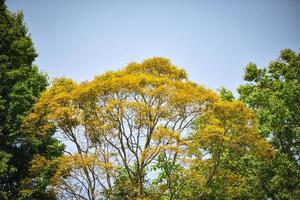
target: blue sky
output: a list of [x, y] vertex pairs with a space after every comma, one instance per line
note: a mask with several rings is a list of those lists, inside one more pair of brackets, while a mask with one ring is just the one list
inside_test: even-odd
[[219, 1], [209, 0], [205, 1], [199, 0], [91, 0], [6, 0], [7, 7], [12, 11], [23, 10], [25, 17], [25, 21], [30, 32], [39, 56], [36, 61], [37, 65], [52, 78], [63, 76], [71, 78], [77, 81], [90, 80], [95, 76], [109, 70], [119, 69], [132, 61], [141, 61], [146, 58], [160, 56], [168, 58], [176, 65], [183, 68], [189, 73], [190, 79], [200, 84], [216, 89], [222, 86], [234, 91], [242, 81], [243, 70], [246, 64], [251, 61], [256, 63], [260, 66], [266, 66], [272, 59], [276, 59], [282, 48], [290, 48], [298, 52], [300, 48], [300, 0], [233, 0]]

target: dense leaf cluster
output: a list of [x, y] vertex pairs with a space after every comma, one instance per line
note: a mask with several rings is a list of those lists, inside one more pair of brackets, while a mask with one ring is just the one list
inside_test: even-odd
[[258, 117], [260, 134], [272, 143], [273, 147], [278, 151], [273, 160], [259, 164], [257, 180], [267, 195], [273, 199], [297, 199], [300, 194], [300, 136], [300, 55], [289, 49], [285, 49], [281, 51], [280, 56], [277, 60], [271, 62], [267, 68], [259, 68], [253, 63], [247, 65], [244, 78], [247, 83], [239, 87], [240, 98], [249, 105], [252, 109], [256, 111]]
[[[29, 171], [30, 162], [35, 154], [41, 154], [51, 158], [59, 155], [62, 149], [56, 140], [52, 139], [51, 136], [54, 132], [43, 138], [37, 138], [33, 135], [29, 136], [27, 132], [21, 128], [23, 119], [31, 110], [39, 95], [48, 86], [47, 76], [39, 71], [37, 67], [32, 64], [37, 55], [30, 37], [24, 24], [22, 12], [14, 14], [8, 11], [2, 0], [0, 2], [0, 156], [0, 199], [12, 199], [23, 198], [28, 199], [35, 195], [38, 200], [41, 196], [46, 197], [45, 188], [47, 185], [47, 181], [43, 180], [39, 183], [27, 183], [26, 179], [30, 176]], [[45, 174], [43, 178], [48, 177]]]

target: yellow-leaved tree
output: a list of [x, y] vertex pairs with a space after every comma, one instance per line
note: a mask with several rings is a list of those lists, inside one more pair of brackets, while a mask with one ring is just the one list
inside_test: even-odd
[[255, 174], [251, 174], [251, 164], [258, 159], [270, 159], [273, 155], [273, 151], [270, 144], [258, 135], [257, 122], [255, 113], [248, 108], [241, 101], [224, 99], [213, 103], [210, 110], [203, 115], [199, 117], [195, 123], [195, 131], [190, 137], [187, 153], [190, 157], [190, 165], [187, 173], [190, 178], [191, 185], [196, 186], [191, 193], [192, 199], [263, 199], [260, 193], [257, 193], [255, 186], [251, 182]]
[[[161, 186], [165, 185], [163, 175], [150, 172], [154, 168], [161, 172], [165, 171], [157, 163], [161, 162], [161, 155], [168, 159], [170, 165], [180, 165], [186, 174], [195, 172], [207, 182], [205, 183], [194, 181], [202, 189], [209, 185], [221, 172], [218, 168], [220, 160], [225, 155], [231, 156], [231, 149], [237, 154], [244, 154], [249, 151], [261, 154], [256, 148], [264, 148], [263, 155], [270, 150], [266, 142], [257, 137], [256, 130], [256, 123], [254, 115], [240, 102], [224, 102], [216, 93], [189, 80], [185, 71], [176, 67], [166, 58], [154, 57], [139, 63], [131, 63], [122, 69], [117, 71], [104, 73], [91, 81], [78, 84], [71, 80], [64, 78], [56, 79], [35, 106], [34, 112], [27, 117], [27, 125], [33, 128], [40, 125], [40, 134], [52, 127], [48, 125], [44, 127], [42, 121], [51, 122], [53, 126], [57, 127], [57, 136], [66, 141], [68, 149], [64, 155], [56, 161], [56, 174], [52, 181], [52, 188], [56, 191], [60, 198], [73, 199], [136, 199], [155, 198], [176, 199], [174, 192], [174, 186], [169, 181], [164, 190], [151, 192], [151, 181], [159, 176], [161, 181], [155, 181]], [[204, 173], [193, 170], [199, 165], [203, 166]], [[203, 152], [209, 152], [210, 158], [203, 158]], [[195, 122], [199, 126], [195, 134]], [[37, 157], [36, 167], [39, 160], [44, 160]]]
[[[124, 69], [114, 72], [108, 72], [95, 78], [93, 81], [77, 84], [71, 80], [63, 78], [55, 80], [50, 88], [43, 94], [34, 111], [28, 118], [28, 123], [37, 123], [41, 117], [53, 123], [58, 129], [58, 135], [67, 141], [72, 151], [61, 158], [57, 173], [53, 182], [60, 195], [92, 199], [96, 199], [102, 196], [110, 196], [113, 189], [113, 183], [118, 170], [123, 169], [132, 186], [131, 197], [145, 197], [145, 185], [148, 167], [153, 163], [160, 152], [167, 151], [176, 160], [181, 144], [190, 131], [191, 125], [195, 118], [203, 114], [208, 105], [219, 98], [213, 92], [188, 80], [186, 72], [172, 65], [169, 60], [162, 58], [152, 58], [140, 63], [130, 63]], [[51, 127], [44, 127], [45, 130]]]

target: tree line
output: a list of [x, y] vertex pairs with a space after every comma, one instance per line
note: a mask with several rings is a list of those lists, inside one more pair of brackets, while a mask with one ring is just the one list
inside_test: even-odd
[[235, 98], [229, 90], [222, 88], [216, 92], [191, 81], [185, 71], [177, 67], [166, 58], [156, 57], [146, 59], [140, 63], [134, 62], [127, 64], [124, 68], [99, 75], [92, 80], [79, 83], [67, 78], [58, 78], [49, 83], [47, 75], [40, 72], [37, 66], [33, 64], [37, 54], [23, 20], [23, 14], [9, 12], [3, 0], [0, 0], [0, 11], [0, 178], [0, 199], [49, 199], [81, 199], [85, 200], [114, 199], [166, 200], [201, 199], [297, 199], [300, 195], [299, 179], [300, 173], [299, 147], [300, 129], [300, 54], [290, 49], [282, 49], [279, 57], [264, 68], [258, 67], [252, 62], [245, 67], [244, 83], [238, 87], [239, 99]]

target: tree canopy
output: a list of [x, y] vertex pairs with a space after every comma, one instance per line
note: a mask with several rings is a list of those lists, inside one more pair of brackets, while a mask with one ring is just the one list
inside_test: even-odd
[[[150, 188], [155, 177], [149, 175], [152, 169], [158, 173], [168, 170], [157, 162], [167, 162], [171, 166], [187, 166], [182, 169], [185, 174], [189, 173], [198, 174], [205, 182], [194, 183], [202, 187], [201, 191], [209, 188], [211, 183], [217, 182], [217, 171], [221, 173], [221, 165], [215, 163], [241, 158], [246, 155], [251, 155], [259, 157], [272, 157], [272, 150], [269, 144], [258, 136], [255, 116], [242, 102], [223, 100], [214, 92], [189, 80], [185, 71], [174, 66], [165, 58], [155, 57], [145, 60], [141, 63], [131, 63], [121, 70], [105, 73], [88, 82], [78, 84], [71, 80], [64, 78], [56, 79], [48, 90], [42, 95], [33, 112], [27, 118], [28, 127], [35, 127], [41, 119], [51, 122], [57, 127], [60, 135], [74, 145], [72, 150], [58, 161], [59, 165], [57, 173], [53, 179], [54, 187], [62, 198], [73, 198], [77, 197], [89, 199], [112, 198], [120, 192], [129, 199], [136, 198], [150, 198], [154, 195]], [[154, 180], [157, 184], [153, 187], [165, 188], [160, 195], [174, 200], [176, 189], [170, 176], [177, 172], [169, 169], [168, 176], [159, 175], [161, 180]], [[124, 185], [128, 184], [127, 192], [119, 185], [114, 184], [122, 180]], [[45, 130], [53, 128], [46, 123], [38, 129]], [[205, 171], [193, 171], [198, 167]]]
[[3, 1], [0, 1], [0, 153], [1, 157], [0, 162], [0, 199], [17, 199], [24, 195], [25, 200], [29, 198], [29, 196], [36, 195], [36, 198], [42, 198], [45, 194], [46, 181], [37, 185], [33, 188], [29, 189], [32, 185], [30, 184], [26, 186], [24, 182], [29, 176], [29, 171], [30, 162], [35, 155], [40, 154], [49, 157], [54, 157], [59, 155], [62, 149], [58, 144], [58, 141], [51, 138], [51, 135], [55, 132], [50, 133], [43, 138], [37, 138], [28, 135], [26, 130], [22, 130], [22, 121], [27, 114], [31, 111], [33, 105], [36, 101], [41, 93], [48, 85], [47, 76], [39, 71], [37, 67], [33, 63], [37, 55], [32, 42], [23, 21], [23, 13], [17, 13], [14, 14], [8, 11]]
[[299, 167], [300, 161], [299, 159], [300, 129], [300, 55], [289, 49], [285, 49], [281, 51], [280, 56], [277, 60], [270, 62], [269, 66], [265, 68], [258, 68], [254, 63], [250, 63], [246, 68], [244, 78], [246, 84], [239, 87], [240, 98], [249, 105], [252, 109], [256, 111], [258, 117], [260, 134], [272, 143], [273, 147], [278, 151], [275, 158], [268, 162], [261, 165], [261, 170], [259, 178], [270, 198], [277, 199], [295, 199], [300, 195], [299, 184], [300, 171]]

